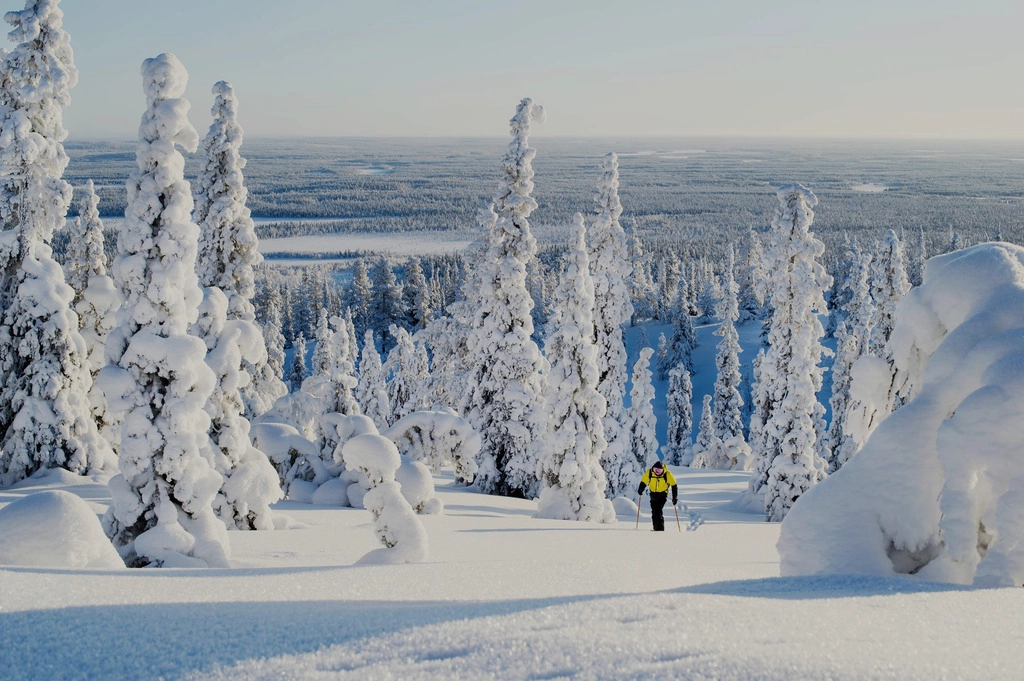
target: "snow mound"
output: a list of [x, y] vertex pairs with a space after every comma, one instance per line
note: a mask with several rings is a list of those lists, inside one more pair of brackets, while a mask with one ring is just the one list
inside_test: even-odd
[[613, 499], [612, 502], [616, 516], [623, 516], [636, 517], [638, 513], [638, 505], [632, 500], [624, 496], [620, 496]]
[[97, 516], [86, 501], [68, 491], [50, 490], [29, 495], [11, 503], [0, 510], [0, 565], [12, 565], [59, 568], [125, 568], [124, 563], [105, 534]]
[[885, 395], [887, 390], [856, 383], [871, 380], [909, 387], [910, 401], [879, 424], [860, 452], [835, 474], [803, 496], [783, 523], [779, 545], [783, 576], [835, 573], [916, 574], [925, 579], [966, 584], [1019, 586], [1024, 584], [1024, 247], [992, 242], [935, 258], [927, 263], [924, 285], [911, 291], [898, 306], [891, 344], [895, 371], [882, 373], [874, 366], [854, 377], [853, 389], [864, 395]]

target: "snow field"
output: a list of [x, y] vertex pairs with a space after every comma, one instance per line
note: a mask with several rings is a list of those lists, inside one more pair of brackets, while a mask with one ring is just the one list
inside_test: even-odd
[[[419, 517], [430, 539], [430, 559], [420, 564], [353, 566], [359, 558], [377, 547], [369, 511], [320, 507], [285, 501], [274, 505], [275, 515], [294, 528], [267, 532], [231, 532], [231, 569], [102, 570], [0, 567], [0, 663], [5, 679], [283, 678], [288, 679], [552, 678], [863, 679], [1019, 679], [1019, 640], [1024, 634], [1024, 590], [975, 590], [898, 578], [834, 576], [777, 579], [779, 526], [728, 506], [746, 487], [748, 473], [678, 470], [682, 503], [704, 515], [706, 523], [692, 532], [675, 530], [670, 507], [666, 533], [651, 533], [646, 499], [638, 531], [631, 514], [610, 525], [534, 519], [535, 502], [490, 496], [452, 486], [448, 472], [435, 481], [445, 514]], [[50, 475], [0, 493], [1, 506], [40, 490], [63, 489], [86, 497], [97, 514], [108, 503], [98, 482], [66, 475]]]

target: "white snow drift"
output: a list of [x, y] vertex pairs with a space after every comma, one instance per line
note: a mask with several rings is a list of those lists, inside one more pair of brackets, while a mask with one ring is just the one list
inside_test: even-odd
[[[844, 572], [882, 574], [911, 573], [927, 579], [959, 583], [1021, 586], [1024, 580], [1024, 247], [992, 242], [929, 260], [924, 285], [911, 291], [898, 308], [890, 344], [894, 365], [888, 372], [855, 364], [853, 388], [866, 399], [888, 400], [897, 392], [911, 401], [881, 422], [862, 448], [843, 468], [803, 497], [783, 524], [779, 546], [783, 576]], [[870, 357], [864, 362], [877, 364], [882, 361]]]

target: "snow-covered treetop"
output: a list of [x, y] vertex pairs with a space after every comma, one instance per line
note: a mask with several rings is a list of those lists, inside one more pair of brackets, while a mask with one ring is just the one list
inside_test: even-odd
[[202, 285], [219, 287], [227, 293], [231, 302], [230, 314], [234, 318], [253, 320], [255, 315], [251, 300], [255, 292], [253, 268], [262, 261], [250, 211], [246, 205], [247, 193], [242, 172], [247, 161], [239, 154], [244, 132], [237, 122], [238, 101], [231, 84], [221, 80], [211, 88], [215, 99], [212, 109], [213, 122], [202, 144], [204, 165], [196, 184], [194, 218], [201, 230], [198, 271]]
[[622, 206], [618, 195], [619, 183], [619, 178], [617, 154], [613, 153], [606, 154], [601, 163], [602, 176], [595, 191], [594, 199], [598, 206], [598, 213], [609, 216], [610, 222], [617, 225], [622, 212]]
[[512, 217], [512, 221], [518, 226], [520, 219], [526, 219], [537, 207], [537, 201], [531, 197], [534, 188], [532, 162], [537, 150], [529, 146], [528, 139], [532, 122], [542, 123], [545, 117], [543, 107], [536, 104], [529, 98], [524, 98], [518, 106], [515, 114], [510, 121], [510, 130], [511, 140], [502, 161], [504, 180], [501, 193], [496, 200], [497, 212], [507, 214]]
[[[57, 0], [27, 0], [24, 10], [7, 12], [3, 19], [14, 27], [8, 35], [11, 41], [20, 44], [4, 56], [2, 70], [4, 82], [3, 95], [5, 105], [27, 109], [34, 105], [42, 105], [40, 110], [33, 113], [40, 118], [34, 122], [36, 131], [60, 142], [68, 135], [62, 126], [61, 110], [70, 104], [70, 89], [77, 84], [78, 72], [74, 64], [69, 34], [62, 29], [63, 13]], [[53, 102], [56, 106], [48, 106], [45, 102]]]
[[[188, 75], [182, 63], [172, 53], [163, 53], [155, 57], [145, 59], [141, 68], [143, 88], [147, 101], [147, 110], [143, 115], [140, 127], [140, 143], [155, 143], [178, 145], [188, 152], [195, 152], [199, 139], [198, 133], [186, 117], [191, 104], [182, 97], [186, 90]], [[139, 153], [139, 168], [146, 169], [144, 162], [150, 155]]]

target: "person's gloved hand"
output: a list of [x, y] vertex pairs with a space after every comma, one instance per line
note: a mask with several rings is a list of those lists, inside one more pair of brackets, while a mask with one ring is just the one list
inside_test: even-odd
[[677, 498], [673, 498], [672, 501], [673, 506], [677, 506], [678, 502], [678, 500]]

